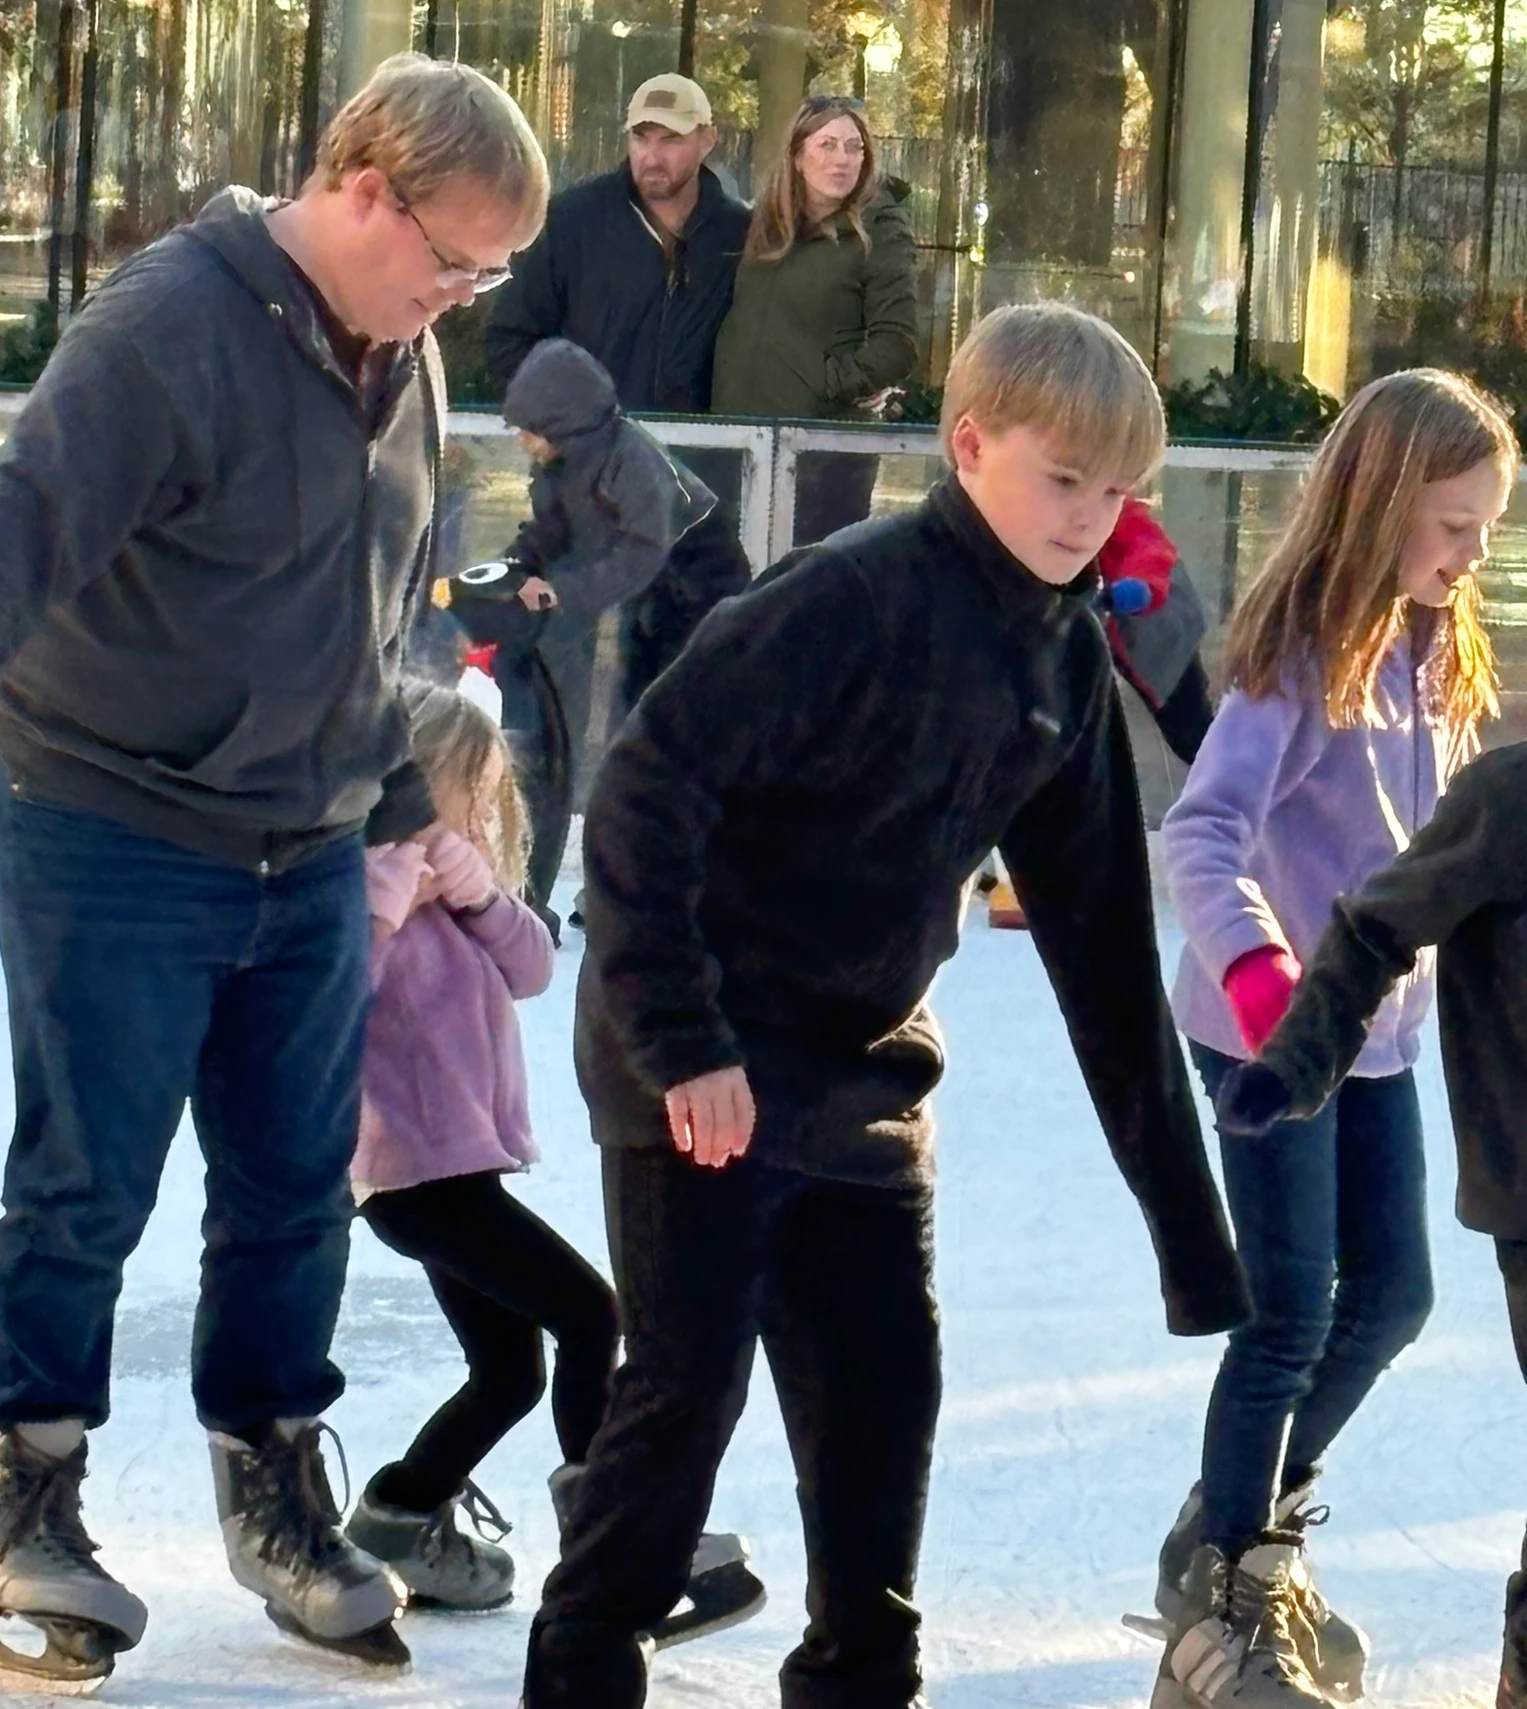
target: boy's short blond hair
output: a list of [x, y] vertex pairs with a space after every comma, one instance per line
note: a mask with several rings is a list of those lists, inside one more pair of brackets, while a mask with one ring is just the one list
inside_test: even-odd
[[345, 173], [371, 166], [382, 172], [398, 195], [409, 204], [425, 203], [451, 180], [474, 179], [497, 197], [522, 207], [532, 233], [543, 225], [549, 193], [549, 176], [543, 152], [521, 110], [506, 92], [474, 68], [404, 52], [382, 62], [364, 86], [341, 108], [318, 141], [317, 175], [328, 189], [337, 189]]
[[1022, 425], [1045, 435], [1058, 459], [1090, 474], [1112, 476], [1131, 487], [1155, 470], [1165, 453], [1166, 427], [1159, 395], [1146, 364], [1122, 336], [1103, 320], [1060, 303], [1000, 307], [984, 317], [963, 342], [950, 367], [943, 396], [940, 431], [946, 457], [953, 463], [951, 440], [956, 424], [967, 415], [984, 431], [998, 433]]

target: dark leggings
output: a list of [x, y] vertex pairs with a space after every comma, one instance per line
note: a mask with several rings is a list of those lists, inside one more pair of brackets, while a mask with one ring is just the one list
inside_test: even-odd
[[603, 1279], [572, 1247], [506, 1191], [497, 1173], [477, 1173], [370, 1196], [361, 1212], [379, 1238], [396, 1252], [419, 1261], [467, 1359], [468, 1380], [427, 1422], [403, 1458], [383, 1473], [375, 1491], [384, 1502], [425, 1513], [450, 1501], [483, 1458], [538, 1402], [547, 1387], [541, 1332], [550, 1332], [557, 1345], [552, 1392], [553, 1417], [562, 1452], [569, 1462], [582, 1462], [601, 1419], [618, 1341], [614, 1295]]

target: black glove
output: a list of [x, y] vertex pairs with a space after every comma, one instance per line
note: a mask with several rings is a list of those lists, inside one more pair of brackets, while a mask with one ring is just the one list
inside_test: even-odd
[[1238, 1065], [1225, 1074], [1214, 1100], [1216, 1124], [1225, 1137], [1262, 1138], [1289, 1115], [1293, 1099], [1290, 1089], [1272, 1069], [1258, 1061]]

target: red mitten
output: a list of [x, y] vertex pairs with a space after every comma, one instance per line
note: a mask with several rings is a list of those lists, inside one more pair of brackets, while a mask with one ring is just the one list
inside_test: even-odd
[[1126, 499], [1114, 531], [1098, 553], [1098, 570], [1107, 584], [1127, 578], [1143, 581], [1151, 590], [1150, 610], [1154, 610], [1164, 602], [1173, 570], [1178, 558], [1177, 549], [1146, 504], [1138, 499]]
[[497, 890], [493, 868], [469, 840], [455, 832], [443, 831], [431, 839], [429, 847], [430, 863], [438, 880], [440, 900], [450, 909], [457, 910], [474, 908], [490, 900]]
[[391, 934], [400, 929], [412, 911], [421, 881], [430, 871], [428, 856], [423, 846], [413, 841], [399, 844], [383, 844], [367, 850], [365, 856], [367, 905], [370, 912]]
[[1267, 945], [1237, 958], [1224, 976], [1223, 988], [1244, 1041], [1254, 1055], [1258, 1055], [1283, 1018], [1302, 973], [1302, 967], [1292, 952], [1275, 945]]

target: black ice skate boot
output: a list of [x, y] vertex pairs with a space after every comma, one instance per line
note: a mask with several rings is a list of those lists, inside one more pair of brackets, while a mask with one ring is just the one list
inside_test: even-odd
[[1501, 1670], [1496, 1699], [1496, 1709], [1527, 1709], [1527, 1537], [1524, 1537], [1521, 1568], [1510, 1576], [1506, 1589], [1504, 1631]]
[[[468, 1480], [454, 1498], [430, 1513], [389, 1502], [388, 1475], [397, 1469], [391, 1465], [372, 1477], [345, 1529], [351, 1542], [391, 1568], [408, 1589], [410, 1606], [467, 1611], [486, 1611], [506, 1605], [512, 1598], [515, 1570], [510, 1554], [496, 1545], [510, 1532], [509, 1523], [476, 1485]], [[455, 1513], [458, 1504], [471, 1520], [479, 1536], [468, 1536], [457, 1528]]]
[[1183, 1586], [1182, 1611], [1170, 1637], [1151, 1702], [1151, 1709], [1314, 1709], [1331, 1701], [1320, 1691], [1303, 1658], [1310, 1643], [1296, 1582], [1301, 1566], [1297, 1536], [1274, 1532], [1254, 1541], [1233, 1560], [1209, 1543], [1195, 1549]]
[[42, 1453], [14, 1429], [0, 1433], [0, 1613], [22, 1618], [43, 1632], [46, 1648], [35, 1656], [0, 1644], [0, 1672], [25, 1676], [34, 1687], [62, 1695], [94, 1690], [111, 1672], [118, 1652], [136, 1646], [147, 1624], [144, 1604], [95, 1562], [96, 1544], [85, 1534], [80, 1513], [80, 1485], [85, 1473], [87, 1450], [83, 1439], [62, 1459]]
[[[1323, 1694], [1339, 1703], [1361, 1699], [1369, 1646], [1365, 1632], [1333, 1610], [1318, 1591], [1303, 1552], [1308, 1530], [1325, 1522], [1328, 1510], [1312, 1503], [1316, 1478], [1313, 1474], [1281, 1497], [1275, 1511], [1275, 1528], [1299, 1538], [1301, 1559], [1293, 1577], [1303, 1619], [1300, 1631], [1308, 1633], [1303, 1660]], [[1194, 1553], [1202, 1539], [1202, 1485], [1195, 1482], [1160, 1550], [1155, 1603], [1163, 1626], [1169, 1631], [1180, 1620], [1186, 1574]]]
[[[690, 1563], [690, 1574], [681, 1603], [648, 1633], [656, 1650], [670, 1647], [737, 1625], [757, 1614], [767, 1604], [766, 1588], [749, 1566], [751, 1551], [748, 1541], [736, 1533], [702, 1533]], [[582, 1464], [569, 1463], [557, 1468], [548, 1481], [560, 1529], [565, 1539], [576, 1491], [584, 1473]]]
[[318, 1421], [310, 1420], [268, 1425], [257, 1443], [213, 1432], [210, 1439], [217, 1503], [230, 1568], [236, 1581], [262, 1598], [271, 1621], [288, 1634], [373, 1665], [402, 1668], [412, 1659], [394, 1624], [406, 1599], [406, 1591], [385, 1566], [346, 1540], [323, 1464]]

